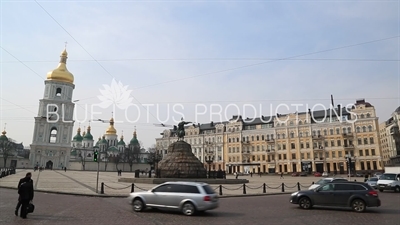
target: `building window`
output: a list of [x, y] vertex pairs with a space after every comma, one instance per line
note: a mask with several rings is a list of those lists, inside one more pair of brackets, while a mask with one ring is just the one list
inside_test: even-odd
[[369, 150], [367, 148], [365, 151], [365, 156], [369, 156]]
[[290, 138], [294, 138], [294, 132], [291, 132], [290, 136], [292, 137]]
[[332, 129], [330, 129], [330, 135], [333, 135], [334, 134], [334, 130]]
[[343, 132], [343, 134], [346, 134], [347, 133], [347, 129], [346, 128], [342, 128]]
[[364, 114], [361, 114], [360, 118], [363, 119], [364, 119]]
[[264, 135], [261, 136], [262, 140], [264, 140]]
[[334, 141], [332, 139], [331, 141], [331, 147], [334, 147], [335, 145]]
[[357, 127], [356, 130], [357, 133], [360, 133], [361, 131], [360, 127]]
[[308, 141], [306, 144], [306, 148], [310, 148], [310, 145]]
[[259, 141], [259, 136], [258, 137], [257, 135], [256, 140]]
[[302, 143], [300, 143], [300, 148], [303, 149], [304, 148], [304, 144]]
[[303, 135], [303, 133], [301, 131], [299, 134], [299, 137], [302, 137]]
[[296, 154], [294, 153], [292, 153], [292, 159], [296, 159]]
[[336, 134], [340, 134], [340, 129], [338, 128], [336, 128]]
[[358, 145], [362, 145], [362, 141], [361, 138], [358, 138]]
[[370, 113], [367, 113], [366, 116], [368, 118], [372, 117], [371, 116]]
[[291, 143], [291, 149], [295, 149], [295, 143]]
[[53, 127], [50, 132], [49, 142], [52, 143], [56, 143], [57, 139], [57, 129], [54, 127]]
[[366, 132], [366, 127], [364, 125], [362, 128], [363, 133], [364, 132]]
[[368, 143], [368, 139], [366, 138], [364, 138], [364, 144], [367, 145]]
[[324, 130], [324, 136], [327, 136], [327, 130]]
[[376, 149], [371, 149], [371, 155], [374, 156], [376, 155], [375, 150]]
[[300, 125], [302, 125], [302, 121], [301, 120], [297, 123]]
[[286, 160], [287, 159], [287, 155], [285, 154], [283, 154], [283, 159]]
[[283, 144], [282, 147], [283, 150], [286, 150], [286, 144]]
[[348, 127], [347, 129], [347, 133], [351, 133], [351, 127]]
[[363, 156], [363, 150], [359, 150], [359, 156]]
[[56, 91], [56, 96], [59, 97], [61, 96], [61, 88], [57, 88]]
[[254, 136], [251, 136], [251, 141], [254, 141]]
[[314, 129], [312, 132], [313, 137], [314, 136], [316, 136], [316, 131]]
[[368, 132], [372, 132], [372, 126], [370, 124], [368, 127]]
[[372, 137], [369, 138], [370, 144], [374, 144], [374, 138]]
[[310, 136], [309, 135], [309, 132], [307, 130], [306, 132], [306, 137]]
[[282, 136], [283, 139], [287, 138], [286, 137], [285, 133], [283, 133]]
[[332, 151], [332, 158], [336, 158], [336, 156], [335, 151]]
[[341, 146], [341, 140], [337, 140], [337, 146]]

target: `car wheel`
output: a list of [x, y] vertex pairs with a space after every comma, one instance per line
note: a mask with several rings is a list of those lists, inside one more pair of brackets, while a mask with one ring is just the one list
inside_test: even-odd
[[381, 192], [385, 191], [383, 189], [379, 189], [380, 193]]
[[144, 204], [144, 202], [139, 198], [135, 198], [137, 199], [134, 199], [132, 203], [133, 209], [134, 211], [139, 212], [143, 211], [145, 207]]
[[185, 202], [182, 207], [182, 213], [185, 215], [189, 216], [194, 215], [196, 211], [195, 207], [192, 203], [188, 202]]
[[400, 186], [396, 186], [394, 190], [396, 192], [400, 192]]
[[304, 209], [308, 209], [312, 208], [312, 204], [310, 199], [307, 197], [304, 197], [300, 198], [299, 202], [299, 206]]
[[366, 205], [364, 201], [360, 199], [356, 199], [352, 201], [351, 206], [354, 211], [359, 212], [364, 212], [366, 209]]

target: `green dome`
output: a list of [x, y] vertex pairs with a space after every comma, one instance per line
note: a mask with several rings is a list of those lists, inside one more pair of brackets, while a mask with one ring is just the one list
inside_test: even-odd
[[125, 143], [123, 139], [123, 135], [117, 145], [121, 145], [125, 146]]
[[6, 131], [3, 131], [1, 136], [0, 137], [0, 141], [8, 141], [8, 139], [6, 135]]
[[80, 131], [80, 128], [78, 128], [77, 133], [73, 138], [73, 141], [76, 142], [80, 142], [84, 139], [83, 138], [80, 133], [81, 129]]
[[139, 140], [138, 142], [136, 131], [134, 131], [133, 136], [133, 137], [130, 142], [131, 145], [139, 145]]
[[96, 146], [98, 147], [101, 142], [101, 138], [99, 136], [99, 138], [95, 145]]
[[92, 141], [93, 140], [93, 136], [91, 134], [89, 130], [88, 131], [83, 138], [85, 140], [91, 140]]

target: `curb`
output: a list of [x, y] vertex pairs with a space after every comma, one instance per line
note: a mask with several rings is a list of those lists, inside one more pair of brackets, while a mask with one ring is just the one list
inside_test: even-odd
[[[39, 190], [35, 190], [35, 192], [45, 193], [56, 194], [69, 195], [87, 197], [91, 197], [110, 198], [128, 198], [129, 194], [125, 195], [117, 195], [97, 194], [93, 194], [73, 193], [67, 192], [53, 191]], [[252, 197], [265, 196], [284, 195], [290, 194], [289, 192], [285, 192], [283, 193], [270, 193], [252, 194], [232, 195], [218, 195], [218, 198], [227, 198], [246, 197]], [[4, 187], [0, 186], [0, 191], [1, 189], [1, 188], [8, 189], [12, 189], [17, 190], [17, 188], [13, 187]]]

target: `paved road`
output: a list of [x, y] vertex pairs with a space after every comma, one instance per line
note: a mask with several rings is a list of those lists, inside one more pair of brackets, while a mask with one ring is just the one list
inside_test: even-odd
[[36, 208], [34, 213], [28, 215], [28, 219], [24, 220], [14, 215], [14, 209], [17, 197], [16, 190], [0, 189], [0, 224], [28, 224], [37, 225], [48, 224], [55, 225], [74, 224], [78, 225], [99, 224], [169, 224], [173, 225], [186, 224], [194, 225], [199, 224], [227, 224], [272, 224], [277, 225], [281, 224], [312, 225], [348, 224], [357, 225], [377, 224], [382, 225], [399, 225], [400, 217], [400, 193], [381, 193], [380, 197], [383, 204], [381, 208], [370, 208], [368, 212], [359, 214], [348, 210], [319, 208], [311, 210], [303, 210], [288, 202], [289, 194], [279, 195], [252, 197], [220, 198], [221, 204], [219, 208], [199, 216], [189, 217], [176, 213], [168, 213], [152, 210], [139, 213], [134, 213], [125, 198], [110, 198], [88, 197], [40, 193], [36, 193], [34, 201]]

